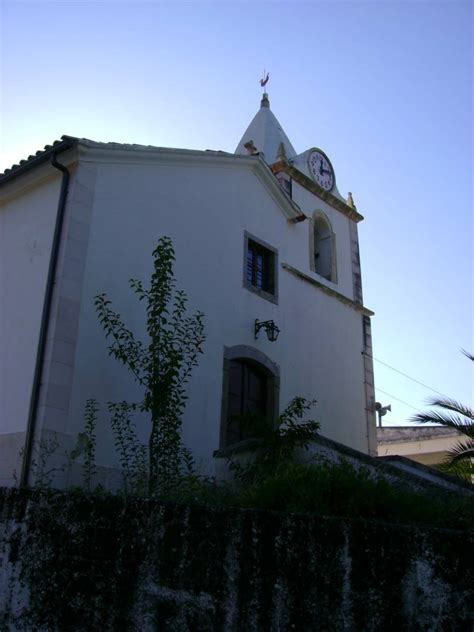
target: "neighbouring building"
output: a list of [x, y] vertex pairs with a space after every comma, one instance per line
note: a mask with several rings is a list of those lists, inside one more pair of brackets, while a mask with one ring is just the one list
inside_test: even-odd
[[[295, 395], [319, 400], [311, 416], [321, 422], [321, 434], [372, 456], [377, 452], [370, 319], [372, 312], [363, 305], [357, 225], [363, 219], [349, 194], [346, 200], [337, 189], [334, 170], [326, 153], [314, 146], [298, 154], [270, 109], [268, 95], [264, 93], [260, 108], [241, 139], [234, 154], [93, 141], [67, 136], [6, 170], [0, 178], [0, 484], [13, 484], [12, 471], [21, 464], [20, 452], [25, 451], [22, 479], [32, 482], [29, 468], [35, 452], [52, 436], [59, 442], [58, 454], [73, 447], [82, 428], [85, 401], [94, 396], [102, 405], [98, 430], [97, 459], [105, 485], [118, 464], [105, 407], [106, 401], [137, 400], [140, 392], [127, 370], [107, 355], [107, 343], [93, 307], [94, 296], [105, 291], [128, 326], [136, 332], [144, 328], [144, 319], [127, 279], [149, 279], [154, 246], [162, 235], [171, 237], [176, 251], [176, 284], [188, 293], [190, 310], [204, 312], [207, 337], [203, 353], [188, 388], [189, 399], [183, 421], [183, 438], [204, 471], [214, 472], [214, 450], [234, 444], [244, 437], [235, 416], [247, 409], [277, 415]], [[255, 336], [255, 322], [273, 322], [281, 331], [275, 343], [269, 340], [263, 327]]]
[[422, 464], [430, 466], [436, 466], [442, 464], [446, 459], [449, 450], [453, 449], [462, 439], [462, 435], [454, 429], [438, 426], [394, 426], [377, 428], [378, 456], [384, 457], [397, 456], [402, 456]]

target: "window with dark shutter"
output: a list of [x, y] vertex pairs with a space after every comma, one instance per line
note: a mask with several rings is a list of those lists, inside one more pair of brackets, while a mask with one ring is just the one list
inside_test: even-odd
[[245, 259], [244, 282], [245, 287], [274, 302], [277, 302], [277, 251], [258, 240], [245, 234]]
[[274, 256], [272, 252], [249, 239], [247, 254], [247, 279], [250, 284], [259, 289], [274, 295], [274, 264], [273, 262]]

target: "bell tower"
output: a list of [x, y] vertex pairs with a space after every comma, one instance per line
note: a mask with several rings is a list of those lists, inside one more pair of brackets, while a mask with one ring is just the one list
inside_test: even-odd
[[[306, 251], [305, 263], [297, 269], [288, 264], [295, 274], [342, 304], [342, 309], [358, 313], [358, 325], [350, 332], [344, 332], [344, 336], [352, 338], [351, 343], [359, 346], [359, 356], [352, 361], [358, 363], [363, 375], [361, 386], [365, 403], [364, 412], [369, 453], [376, 455], [375, 392], [372, 353], [371, 323], [370, 318], [374, 314], [363, 305], [362, 279], [359, 250], [358, 223], [364, 219], [356, 207], [352, 193], [343, 196], [338, 189], [335, 170], [328, 154], [319, 146], [312, 146], [298, 154], [271, 108], [267, 91], [262, 95], [259, 109], [245, 131], [237, 146], [235, 153], [262, 159], [275, 175], [284, 191], [302, 211], [302, 221], [298, 228], [300, 234], [306, 232], [305, 245], [300, 251]], [[328, 334], [336, 345], [340, 344], [341, 332], [334, 322], [334, 328]], [[321, 358], [322, 362], [330, 362], [329, 358]]]

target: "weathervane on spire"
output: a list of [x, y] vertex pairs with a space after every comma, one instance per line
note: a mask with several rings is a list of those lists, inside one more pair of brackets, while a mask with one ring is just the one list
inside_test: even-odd
[[265, 87], [269, 79], [269, 73], [265, 73], [267, 72], [264, 70], [263, 77], [264, 78], [260, 79], [260, 84], [262, 88], [266, 88]]

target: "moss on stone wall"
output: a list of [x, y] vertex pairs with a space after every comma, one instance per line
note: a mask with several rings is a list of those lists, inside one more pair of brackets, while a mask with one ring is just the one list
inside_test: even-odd
[[0, 490], [2, 571], [5, 585], [0, 601], [5, 629], [78, 630], [252, 631], [321, 630], [472, 630], [474, 573], [472, 567], [472, 532], [397, 526], [367, 521], [251, 510], [227, 509], [72, 493]]

